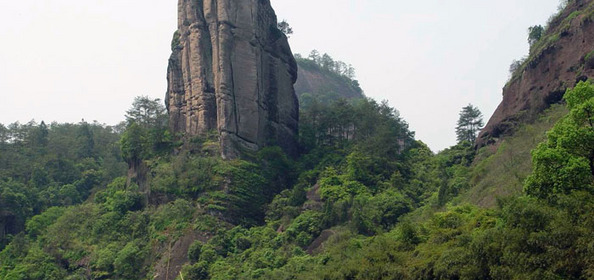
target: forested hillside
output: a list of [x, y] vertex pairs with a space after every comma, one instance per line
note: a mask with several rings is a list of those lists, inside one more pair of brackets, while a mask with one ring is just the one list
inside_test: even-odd
[[317, 50], [313, 50], [306, 58], [297, 53], [295, 56], [298, 67], [298, 78], [295, 84], [295, 90], [300, 102], [301, 106], [309, 106], [315, 96], [318, 102], [327, 104], [334, 100], [343, 98], [346, 99], [359, 99], [364, 98], [363, 91], [355, 77], [355, 70], [352, 65], [333, 59], [328, 53], [320, 54]]
[[0, 124], [0, 248], [4, 248], [11, 237], [23, 231], [27, 220], [49, 209], [50, 212], [57, 213], [56, 207], [64, 207], [83, 203], [92, 193], [95, 188], [103, 186], [115, 178], [125, 174], [126, 166], [122, 159], [118, 142], [120, 136], [116, 128], [93, 123], [82, 122], [77, 124], [37, 123], [32, 121], [26, 124], [15, 123], [5, 126]]
[[[10, 236], [11, 242], [0, 255], [3, 264], [0, 275], [7, 279], [25, 279], [75, 277], [141, 279], [163, 274], [179, 276], [181, 264], [188, 263], [184, 271], [191, 280], [205, 273], [215, 278], [215, 263], [233, 265], [232, 253], [240, 253], [256, 244], [272, 246], [267, 238], [278, 238], [277, 244], [289, 251], [275, 250], [278, 258], [288, 260], [294, 251], [301, 256], [322, 231], [338, 227], [371, 235], [391, 228], [400, 216], [421, 205], [423, 200], [438, 186], [425, 180], [426, 168], [416, 168], [432, 158], [430, 150], [421, 143], [415, 141], [405, 122], [401, 120], [396, 111], [386, 105], [363, 99], [353, 105], [340, 100], [329, 105], [320, 104], [302, 112], [301, 142], [303, 156], [297, 161], [293, 161], [276, 148], [267, 148], [242, 160], [224, 161], [218, 157], [218, 142], [210, 137], [199, 137], [186, 142], [171, 142], [159, 119], [160, 109], [146, 110], [158, 105], [157, 101], [136, 102], [129, 112], [148, 112], [148, 114], [129, 115], [128, 124], [120, 142], [123, 156], [131, 167], [145, 165], [145, 175], [130, 174], [131, 181], [123, 177], [115, 178], [111, 183], [98, 185], [88, 191], [95, 194], [83, 203], [61, 204], [30, 219], [23, 232], [16, 231]], [[263, 273], [257, 264], [248, 264], [256, 266], [236, 275], [249, 278], [254, 273]], [[371, 212], [360, 207], [372, 201], [379, 206]], [[148, 184], [143, 187], [138, 184], [144, 175]], [[171, 147], [181, 152], [173, 154], [163, 147]]]
[[[594, 85], [583, 83], [565, 95], [571, 112], [557, 124], [533, 157], [536, 169], [525, 184], [528, 195], [499, 201], [498, 208], [484, 209], [469, 205], [444, 207], [451, 199], [468, 188], [474, 151], [467, 141], [435, 155], [422, 143], [414, 140], [406, 124], [393, 109], [368, 99], [352, 104], [341, 101], [302, 111], [302, 157], [297, 161], [290, 160], [278, 148], [267, 148], [245, 160], [224, 161], [218, 157], [217, 142], [210, 138], [197, 138], [186, 143], [171, 143], [158, 121], [158, 113], [131, 118], [120, 142], [129, 165], [140, 159], [147, 167], [148, 192], [122, 176], [105, 185], [99, 181], [85, 192], [78, 177], [72, 175], [73, 188], [80, 194], [68, 196], [45, 196], [49, 209], [34, 210], [23, 216], [27, 220], [25, 230], [7, 236], [11, 243], [0, 253], [0, 275], [5, 279], [141, 279], [167, 276], [188, 279], [305, 279], [534, 278], [560, 277], [577, 279], [589, 275], [591, 238], [592, 176], [590, 151], [578, 147], [591, 147], [592, 119], [587, 113], [594, 104]], [[78, 141], [83, 162], [105, 155], [96, 143], [93, 150], [85, 149], [85, 141]], [[176, 155], [159, 148], [169, 145], [182, 149]], [[28, 211], [27, 204], [11, 205], [12, 210]], [[151, 100], [134, 104], [150, 107], [159, 103]], [[82, 123], [77, 129], [84, 132], [88, 124]], [[555, 164], [568, 167], [551, 171]], [[41, 127], [30, 124], [31, 132]]]
[[[479, 148], [464, 137], [455, 145], [436, 154], [417, 138], [396, 110], [383, 103], [364, 97], [348, 66], [315, 56], [311, 59], [297, 58], [299, 65], [309, 65], [349, 84], [361, 97], [325, 89], [300, 96], [298, 157], [290, 157], [274, 144], [255, 151], [241, 149], [241, 158], [222, 160], [219, 130], [194, 136], [171, 132], [162, 101], [141, 96], [135, 100], [121, 125], [114, 127], [83, 122], [77, 124], [39, 123], [0, 125], [0, 279], [421, 279], [594, 279], [594, 84], [581, 80], [563, 92], [562, 97], [529, 123], [516, 123], [513, 132], [497, 140], [497, 144]], [[551, 22], [561, 22], [568, 13], [562, 10]]]
[[[498, 208], [489, 210], [468, 205], [446, 207], [446, 211], [431, 214], [467, 187], [474, 152], [469, 144], [464, 142], [435, 156], [423, 143], [414, 140], [406, 125], [393, 109], [370, 100], [363, 100], [353, 105], [342, 101], [303, 113], [303, 156], [296, 163], [274, 148], [262, 150], [249, 161], [224, 161], [218, 158], [216, 142], [206, 138], [171, 145], [187, 145], [182, 153], [175, 155], [160, 150], [155, 143], [167, 143], [166, 137], [154, 142], [154, 126], [140, 126], [132, 118], [121, 141], [123, 146], [136, 149], [138, 157], [148, 165], [150, 192], [143, 191], [133, 182], [127, 183], [125, 177], [116, 178], [106, 186], [99, 181], [84, 192], [79, 178], [71, 175], [72, 195], [43, 196], [49, 209], [29, 210], [27, 204], [12, 205], [11, 210], [21, 209], [23, 219], [42, 212], [27, 221], [25, 231], [8, 236], [11, 242], [0, 254], [3, 279], [142, 279], [166, 275], [188, 279], [296, 279], [493, 278], [537, 278], [548, 277], [579, 278], [589, 274], [591, 232], [592, 180], [589, 152], [576, 147], [591, 147], [591, 116], [585, 114], [594, 104], [594, 87], [587, 82], [565, 95], [571, 111], [553, 130], [534, 156], [536, 171], [527, 182], [528, 196], [501, 200]], [[106, 156], [96, 143], [89, 151], [88, 139], [79, 134], [80, 156], [90, 163], [93, 154]], [[568, 168], [551, 171], [549, 164], [560, 164]], [[73, 126], [83, 133], [88, 124]], [[58, 185], [52, 171], [50, 185]], [[44, 127], [29, 125], [30, 132]], [[90, 192], [95, 195], [80, 204]], [[128, 155], [128, 163], [139, 159]]]

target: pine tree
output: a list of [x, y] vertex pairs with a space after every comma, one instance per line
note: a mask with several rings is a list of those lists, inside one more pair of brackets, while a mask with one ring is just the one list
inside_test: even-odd
[[126, 113], [126, 117], [128, 124], [136, 123], [144, 129], [165, 127], [167, 120], [167, 116], [165, 107], [161, 103], [161, 99], [152, 99], [147, 96], [137, 96], [134, 100], [132, 107]]
[[484, 124], [483, 123], [482, 114], [479, 109], [470, 104], [462, 108], [459, 119], [457, 123], [456, 129], [457, 139], [458, 143], [465, 141], [474, 142], [476, 139], [478, 133]]
[[286, 35], [288, 39], [293, 33], [293, 29], [285, 19], [277, 24], [278, 29]]

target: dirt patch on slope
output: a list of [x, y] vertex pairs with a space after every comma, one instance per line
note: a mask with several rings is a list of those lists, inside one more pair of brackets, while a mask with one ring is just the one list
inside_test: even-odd
[[153, 279], [158, 280], [172, 280], [179, 276], [183, 265], [189, 261], [187, 255], [189, 246], [195, 241], [198, 240], [205, 243], [212, 237], [205, 233], [195, 231], [191, 231], [186, 234], [175, 241], [169, 242], [162, 251], [160, 259], [155, 266]]
[[318, 238], [317, 238], [310, 244], [306, 250], [307, 253], [311, 255], [315, 254], [321, 251], [323, 251], [324, 247], [324, 243], [329, 239], [336, 234], [336, 232], [332, 230], [325, 230], [323, 231], [322, 231]]

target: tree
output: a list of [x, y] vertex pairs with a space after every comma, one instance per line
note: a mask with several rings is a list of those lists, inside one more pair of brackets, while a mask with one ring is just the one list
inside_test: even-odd
[[322, 68], [326, 70], [335, 72], [334, 69], [335, 71], [334, 67], [335, 63], [331, 56], [326, 53], [321, 57], [320, 65]]
[[6, 144], [10, 138], [9, 136], [9, 132], [8, 128], [7, 128], [2, 124], [0, 124], [0, 144]]
[[120, 142], [121, 150], [123, 158], [127, 161], [130, 166], [132, 166], [145, 157], [147, 152], [147, 140], [146, 131], [140, 127], [137, 123], [133, 122], [127, 129], [123, 134]]
[[557, 123], [547, 135], [547, 141], [539, 145], [532, 153], [532, 159], [534, 167], [534, 173], [527, 178], [524, 188], [527, 194], [543, 199], [551, 198], [558, 194], [567, 194], [575, 190], [592, 190], [592, 183], [594, 179], [594, 86], [589, 82], [580, 82], [575, 88], [567, 91], [564, 97], [570, 110], [569, 114]]
[[522, 59], [516, 60], [514, 59], [511, 64], [509, 68], [509, 72], [512, 76], [518, 70], [519, 70], [526, 60], [526, 57], [520, 58]]
[[49, 131], [47, 126], [43, 120], [38, 126], [31, 126], [28, 137], [29, 143], [32, 147], [38, 147], [36, 148], [46, 147], [48, 143], [48, 139]]
[[171, 135], [167, 128], [167, 116], [165, 112], [165, 107], [161, 104], [160, 99], [151, 99], [146, 96], [137, 96], [134, 101], [131, 109], [128, 110], [126, 115], [127, 123], [127, 128], [122, 137], [122, 150], [125, 154], [124, 159], [129, 160], [125, 155], [131, 155], [136, 161], [149, 156], [155, 152], [168, 152], [171, 141]]
[[543, 27], [540, 25], [536, 25], [528, 28], [528, 34], [529, 32], [528, 39], [529, 45], [532, 46], [541, 39], [541, 38], [544, 34], [544, 27]]
[[470, 104], [462, 108], [459, 119], [457, 123], [456, 131], [458, 143], [465, 141], [474, 142], [476, 139], [478, 133], [484, 124], [483, 123], [482, 114], [478, 108]]
[[77, 139], [79, 144], [78, 151], [78, 155], [80, 158], [93, 157], [94, 155], [95, 145], [93, 132], [90, 125], [84, 120], [79, 123], [79, 127], [77, 133]]
[[[350, 64], [349, 64], [344, 73], [345, 76], [350, 79], [354, 79], [355, 75], [355, 71], [354, 67]], [[357, 86], [358, 87], [359, 87], [358, 83]]]
[[26, 218], [32, 214], [34, 209], [34, 195], [30, 188], [18, 182], [9, 179], [8, 181], [0, 180], [0, 248], [2, 248], [4, 239], [6, 234], [15, 234], [21, 231], [24, 227]]
[[317, 64], [319, 65], [319, 64], [321, 60], [320, 53], [316, 50], [315, 49], [311, 51], [308, 57], [309, 59], [313, 61]]
[[151, 128], [156, 128], [165, 126], [167, 120], [167, 116], [165, 112], [165, 107], [161, 104], [160, 99], [151, 99], [147, 96], [137, 96], [134, 100], [131, 110], [130, 108], [126, 113], [126, 119], [129, 125], [134, 122], [146, 129]]
[[288, 37], [286, 38], [290, 38], [290, 35], [294, 34], [293, 33], [293, 31], [292, 26], [291, 28], [289, 24], [285, 19], [277, 24], [278, 29], [282, 32]]

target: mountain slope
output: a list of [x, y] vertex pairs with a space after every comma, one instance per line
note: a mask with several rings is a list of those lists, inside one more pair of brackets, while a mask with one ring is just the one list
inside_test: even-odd
[[504, 87], [502, 101], [477, 139], [476, 147], [481, 147], [472, 172], [469, 190], [457, 199], [457, 203], [470, 203], [486, 207], [494, 207], [497, 198], [521, 195], [524, 181], [532, 171], [531, 152], [539, 143], [546, 139], [546, 133], [567, 111], [562, 101], [563, 94], [581, 80], [586, 80], [594, 77], [594, 0], [578, 0], [569, 2], [566, 8], [553, 16], [545, 33], [539, 40], [531, 46], [530, 54], [512, 75], [511, 79]]
[[324, 68], [312, 60], [303, 58], [297, 58], [298, 72], [298, 76], [297, 81], [294, 86], [298, 98], [302, 99], [305, 95], [309, 95], [309, 97], [316, 96], [323, 100], [326, 99], [333, 100], [337, 98], [356, 99], [364, 98], [363, 92], [359, 85], [358, 81]]
[[498, 107], [479, 136], [477, 143], [479, 147], [498, 143], [506, 136], [513, 134], [518, 125], [524, 122], [532, 122], [547, 108], [552, 104], [559, 102], [567, 89], [573, 87], [579, 80], [586, 80], [594, 77], [594, 1], [590, 0], [569, 1], [568, 6], [552, 19], [545, 33], [540, 40], [533, 44], [529, 55], [517, 70], [503, 90], [503, 99]]
[[532, 171], [531, 152], [538, 144], [546, 139], [546, 132], [552, 128], [557, 121], [567, 113], [567, 108], [560, 104], [555, 104], [546, 110], [531, 124], [519, 124], [514, 134], [505, 138], [496, 146], [489, 146], [479, 151], [473, 167], [470, 179], [470, 188], [454, 201], [458, 203], [469, 203], [483, 207], [495, 207], [498, 198], [522, 195], [524, 181]]

